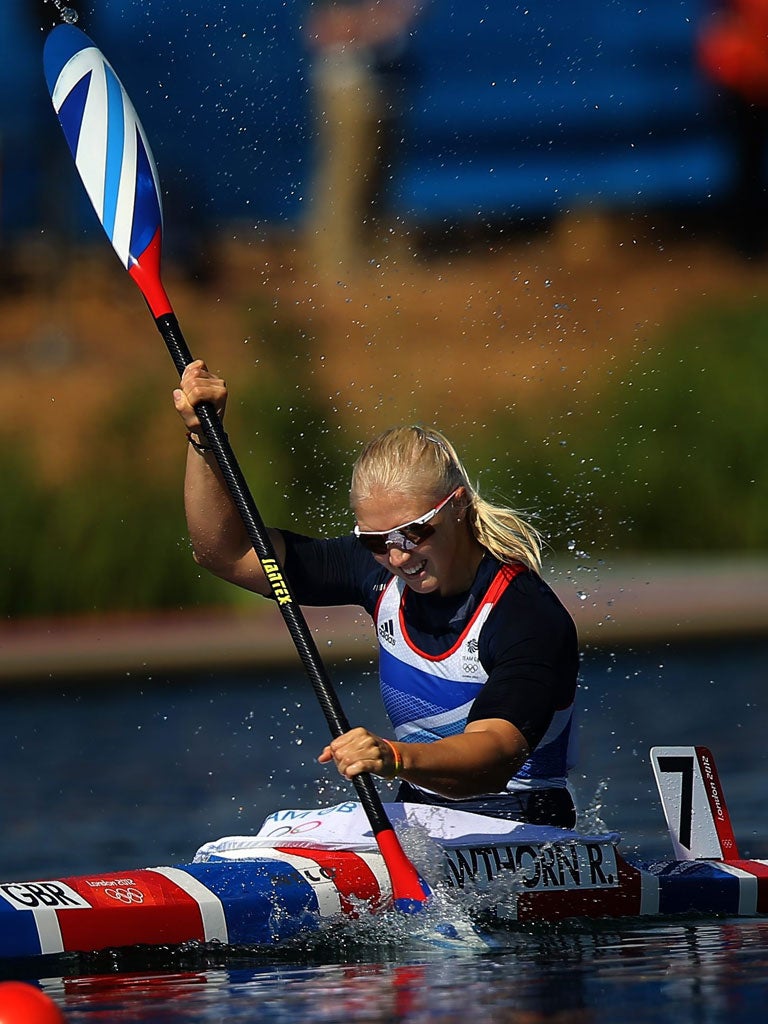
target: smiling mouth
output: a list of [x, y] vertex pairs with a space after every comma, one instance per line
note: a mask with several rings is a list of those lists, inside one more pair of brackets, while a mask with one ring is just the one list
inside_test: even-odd
[[412, 577], [417, 575], [422, 572], [425, 567], [427, 563], [424, 559], [420, 564], [412, 568], [401, 568], [402, 573], [407, 577]]

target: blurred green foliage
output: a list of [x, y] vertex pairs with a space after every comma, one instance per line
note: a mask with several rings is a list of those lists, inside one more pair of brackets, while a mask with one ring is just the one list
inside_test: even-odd
[[[589, 408], [572, 409], [553, 418], [498, 416], [472, 448], [473, 461], [487, 467], [481, 477], [484, 491], [501, 492], [514, 480], [512, 500], [531, 505], [540, 514], [543, 532], [557, 552], [567, 547], [613, 554], [689, 552], [718, 553], [768, 550], [768, 405], [764, 393], [768, 370], [768, 304], [758, 301], [745, 306], [703, 306], [657, 338], [633, 364], [623, 368]], [[497, 450], [489, 451], [489, 437]]]
[[[483, 493], [531, 512], [556, 554], [585, 549], [605, 557], [643, 552], [748, 552], [768, 548], [768, 474], [764, 471], [768, 436], [768, 405], [763, 394], [768, 373], [768, 304], [756, 302], [749, 306], [701, 308], [678, 324], [619, 372], [590, 405], [555, 412], [543, 401], [540, 416], [494, 412], [467, 437], [451, 431], [471, 475], [476, 474]], [[134, 404], [115, 402], [124, 411], [104, 427], [78, 478], [61, 488], [37, 482], [21, 452], [0, 454], [0, 466], [5, 484], [0, 510], [4, 571], [0, 577], [0, 605], [5, 616], [220, 604], [238, 601], [237, 590], [201, 572], [191, 558], [181, 503], [183, 455], [170, 479], [147, 471], [147, 440], [136, 428], [145, 418]], [[265, 520], [322, 535], [351, 529], [347, 490], [350, 465], [362, 437], [350, 436], [312, 385], [306, 359], [307, 343], [299, 328], [270, 326], [271, 359], [239, 382], [226, 419], [235, 450]]]

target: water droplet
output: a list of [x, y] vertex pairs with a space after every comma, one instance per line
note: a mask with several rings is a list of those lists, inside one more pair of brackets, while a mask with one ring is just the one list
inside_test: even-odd
[[63, 22], [70, 24], [75, 24], [78, 20], [78, 15], [77, 11], [70, 7], [66, 6], [59, 2], [55, 4]]

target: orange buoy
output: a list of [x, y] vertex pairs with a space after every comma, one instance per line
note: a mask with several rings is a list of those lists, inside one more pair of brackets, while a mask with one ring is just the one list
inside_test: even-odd
[[0, 982], [0, 1024], [65, 1024], [65, 1019], [59, 1007], [45, 994], [40, 989], [29, 983], [14, 981]]

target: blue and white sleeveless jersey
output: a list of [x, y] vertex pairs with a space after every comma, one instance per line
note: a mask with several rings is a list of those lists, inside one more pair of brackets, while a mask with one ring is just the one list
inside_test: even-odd
[[[488, 673], [479, 658], [480, 633], [497, 602], [522, 567], [502, 565], [463, 631], [450, 649], [439, 655], [428, 654], [418, 648], [408, 634], [404, 619], [403, 605], [407, 592], [405, 581], [395, 577], [389, 583], [379, 599], [374, 616], [380, 656], [379, 669], [382, 699], [398, 740], [404, 742], [430, 742], [464, 732], [471, 706], [488, 679]], [[506, 792], [567, 786], [567, 771], [572, 767], [571, 744], [573, 703], [556, 711], [546, 733], [529, 758], [506, 786]]]

